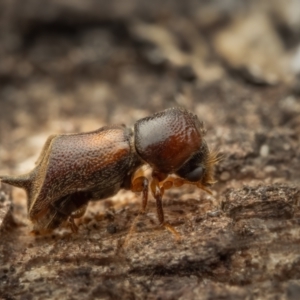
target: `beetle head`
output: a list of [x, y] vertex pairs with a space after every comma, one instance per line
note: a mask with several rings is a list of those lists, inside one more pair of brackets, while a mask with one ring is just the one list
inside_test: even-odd
[[199, 182], [201, 186], [210, 186], [215, 182], [214, 177], [214, 165], [219, 159], [218, 154], [209, 150], [207, 145], [205, 141], [203, 140], [202, 144], [199, 150], [194, 154], [175, 172], [178, 176], [190, 182]]

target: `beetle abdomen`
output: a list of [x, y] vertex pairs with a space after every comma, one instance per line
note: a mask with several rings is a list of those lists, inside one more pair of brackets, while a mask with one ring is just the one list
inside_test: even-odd
[[[33, 192], [28, 193], [31, 195], [29, 210], [31, 218], [37, 216], [41, 210], [62, 197], [81, 191], [87, 191], [91, 192], [105, 190], [112, 190], [112, 186], [117, 185], [121, 185], [125, 176], [130, 169], [132, 158], [130, 143], [131, 134], [129, 130], [122, 126], [113, 126], [109, 127], [105, 127], [93, 132], [76, 134], [60, 135], [53, 137], [51, 142], [41, 158], [39, 164], [31, 174], [33, 175]], [[101, 192], [97, 194], [101, 195]]]

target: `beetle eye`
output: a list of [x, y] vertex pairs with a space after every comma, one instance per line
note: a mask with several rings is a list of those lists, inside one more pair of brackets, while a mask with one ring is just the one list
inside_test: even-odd
[[188, 180], [189, 181], [194, 182], [199, 181], [202, 177], [204, 173], [204, 168], [201, 166], [200, 166], [196, 168], [192, 171], [184, 175], [184, 178]]

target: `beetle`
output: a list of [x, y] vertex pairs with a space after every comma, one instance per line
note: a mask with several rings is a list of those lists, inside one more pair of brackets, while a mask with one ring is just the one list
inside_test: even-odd
[[[25, 175], [17, 176], [0, 176], [1, 182], [25, 189], [28, 198], [27, 205], [29, 219], [33, 222], [35, 232], [46, 232], [51, 231], [68, 222], [74, 232], [78, 231], [73, 219], [83, 216], [89, 201], [101, 200], [115, 195], [121, 188], [142, 193], [142, 205], [141, 212], [145, 212], [147, 204], [149, 187], [155, 199], [159, 223], [169, 229], [173, 228], [165, 221], [162, 203], [162, 198], [165, 190], [174, 186], [178, 187], [186, 183], [193, 184], [209, 193], [209, 188], [214, 182], [214, 166], [218, 159], [218, 154], [209, 149], [204, 139], [205, 131], [203, 124], [196, 115], [183, 108], [177, 107], [162, 111], [141, 119], [136, 122], [133, 129], [120, 125], [106, 126], [92, 132], [51, 135], [47, 140], [33, 170]], [[150, 165], [152, 171], [150, 183], [141, 171], [141, 167], [146, 164]]]

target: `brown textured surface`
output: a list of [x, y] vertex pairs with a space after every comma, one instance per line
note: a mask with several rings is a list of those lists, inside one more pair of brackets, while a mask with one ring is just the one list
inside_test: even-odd
[[[206, 142], [214, 149], [218, 149], [225, 157], [216, 170], [217, 183], [211, 196], [191, 187], [171, 190], [164, 196], [165, 218], [182, 234], [182, 242], [178, 244], [168, 231], [158, 228], [154, 202], [151, 197], [146, 215], [136, 218], [140, 207], [140, 196], [122, 192], [111, 199], [91, 204], [86, 215], [80, 221], [77, 236], [63, 229], [45, 237], [30, 235], [31, 225], [27, 218], [25, 194], [17, 188], [12, 190], [13, 214], [9, 227], [0, 233], [0, 299], [181, 299], [297, 299], [300, 292], [299, 213], [300, 152], [299, 44], [300, 28], [297, 1], [220, 1], [180, 2], [142, 1], [128, 0], [121, 5], [114, 1], [60, 1], [36, 0], [19, 2], [1, 0], [0, 5], [0, 80], [0, 174], [21, 174], [32, 169], [42, 146], [50, 134], [89, 131], [107, 125], [122, 123], [132, 126], [135, 121], [165, 108], [181, 105], [197, 114], [207, 127]], [[10, 216], [9, 209], [2, 207], [0, 218]], [[0, 195], [7, 187], [3, 184]]]

